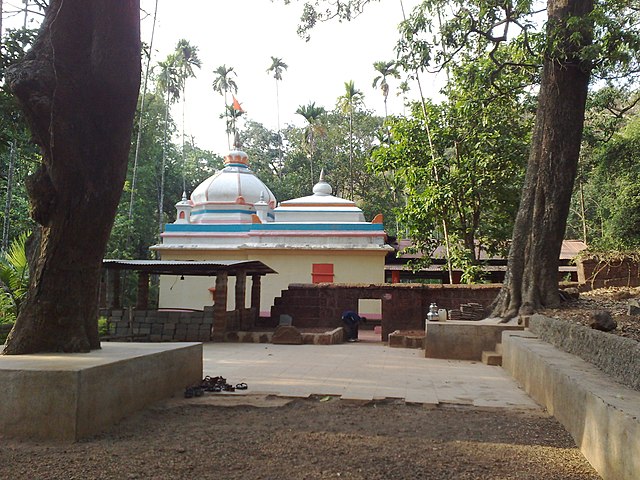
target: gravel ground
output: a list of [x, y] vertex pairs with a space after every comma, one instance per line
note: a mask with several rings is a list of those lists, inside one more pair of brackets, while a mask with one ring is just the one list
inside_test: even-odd
[[[525, 411], [446, 406], [431, 408], [392, 400], [356, 404], [329, 397], [292, 400], [270, 397], [207, 394], [201, 398], [169, 400], [128, 418], [104, 434], [73, 444], [29, 443], [0, 439], [0, 479], [191, 479], [195, 478], [258, 479], [317, 479], [340, 478], [358, 479], [491, 480], [587, 480], [600, 478], [580, 453], [569, 435], [558, 422], [542, 410]], [[619, 327], [611, 333], [640, 341], [640, 317], [627, 315], [628, 298], [640, 298], [640, 289], [609, 288], [583, 293], [580, 298], [541, 313], [586, 325], [592, 310], [610, 310]]]
[[[600, 478], [577, 450], [571, 438], [557, 421], [542, 411], [486, 410], [453, 406], [432, 408], [390, 400], [363, 404], [354, 404], [330, 397], [290, 400], [272, 397], [235, 397], [208, 394], [201, 398], [171, 400], [133, 416], [114, 427], [111, 431], [79, 443], [63, 445], [6, 441], [0, 442], [0, 479], [193, 479], [197, 478], [254, 479], [410, 479], [441, 480], [454, 479], [583, 480]], [[249, 401], [256, 406], [241, 405]]]

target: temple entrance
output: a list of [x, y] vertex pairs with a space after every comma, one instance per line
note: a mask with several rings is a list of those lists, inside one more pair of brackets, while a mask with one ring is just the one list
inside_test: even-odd
[[359, 327], [359, 335], [358, 337], [361, 342], [374, 343], [382, 343], [382, 309], [383, 307], [381, 298], [360, 298], [358, 301], [358, 310], [357, 312], [360, 317], [366, 318], [366, 322], [362, 322]]

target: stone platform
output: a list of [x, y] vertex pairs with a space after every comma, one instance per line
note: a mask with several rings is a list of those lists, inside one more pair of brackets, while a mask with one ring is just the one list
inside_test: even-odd
[[[545, 407], [570, 433], [583, 454], [604, 480], [637, 480], [640, 476], [640, 392], [628, 388], [614, 381], [611, 376], [576, 356], [565, 352], [538, 338], [529, 331], [521, 332], [506, 332], [503, 336], [503, 366], [533, 399]], [[599, 352], [615, 356], [618, 352]]]
[[483, 351], [494, 351], [497, 344], [501, 342], [502, 332], [506, 330], [524, 330], [524, 326], [513, 323], [502, 324], [493, 319], [477, 321], [460, 321], [426, 322], [425, 357], [432, 358], [467, 360], [481, 360]]
[[70, 354], [58, 353], [8, 356], [0, 356], [0, 436], [23, 439], [75, 441], [81, 438], [96, 434], [128, 415], [154, 402], [181, 392], [186, 386], [202, 379], [202, 343], [102, 343], [102, 349], [83, 354]]

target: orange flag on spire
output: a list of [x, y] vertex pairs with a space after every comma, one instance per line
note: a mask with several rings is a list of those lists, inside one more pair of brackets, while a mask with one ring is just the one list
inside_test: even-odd
[[233, 106], [234, 110], [241, 112], [244, 112], [240, 104], [234, 95], [232, 93], [233, 102]]

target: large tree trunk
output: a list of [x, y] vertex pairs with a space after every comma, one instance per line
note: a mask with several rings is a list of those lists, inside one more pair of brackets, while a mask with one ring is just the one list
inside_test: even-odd
[[[553, 307], [559, 303], [558, 284], [559, 255], [564, 235], [579, 155], [591, 66], [579, 58], [580, 50], [591, 43], [593, 33], [586, 16], [593, 10], [593, 0], [548, 0], [547, 52], [545, 56], [531, 151], [519, 208], [515, 223], [504, 284], [494, 304], [493, 315], [507, 320], [517, 315], [529, 314], [543, 307]], [[579, 27], [570, 28], [567, 24], [570, 17], [580, 17], [582, 21]], [[580, 27], [579, 34], [569, 39]]]
[[101, 264], [125, 178], [132, 127], [140, 80], [139, 0], [52, 0], [33, 48], [22, 62], [7, 73], [8, 83], [23, 107], [35, 140], [42, 149], [43, 164], [27, 183], [33, 217], [41, 226], [32, 239], [30, 250], [30, 286], [27, 298], [8, 339], [4, 354], [22, 354], [40, 352], [86, 352], [100, 347], [96, 315]]

